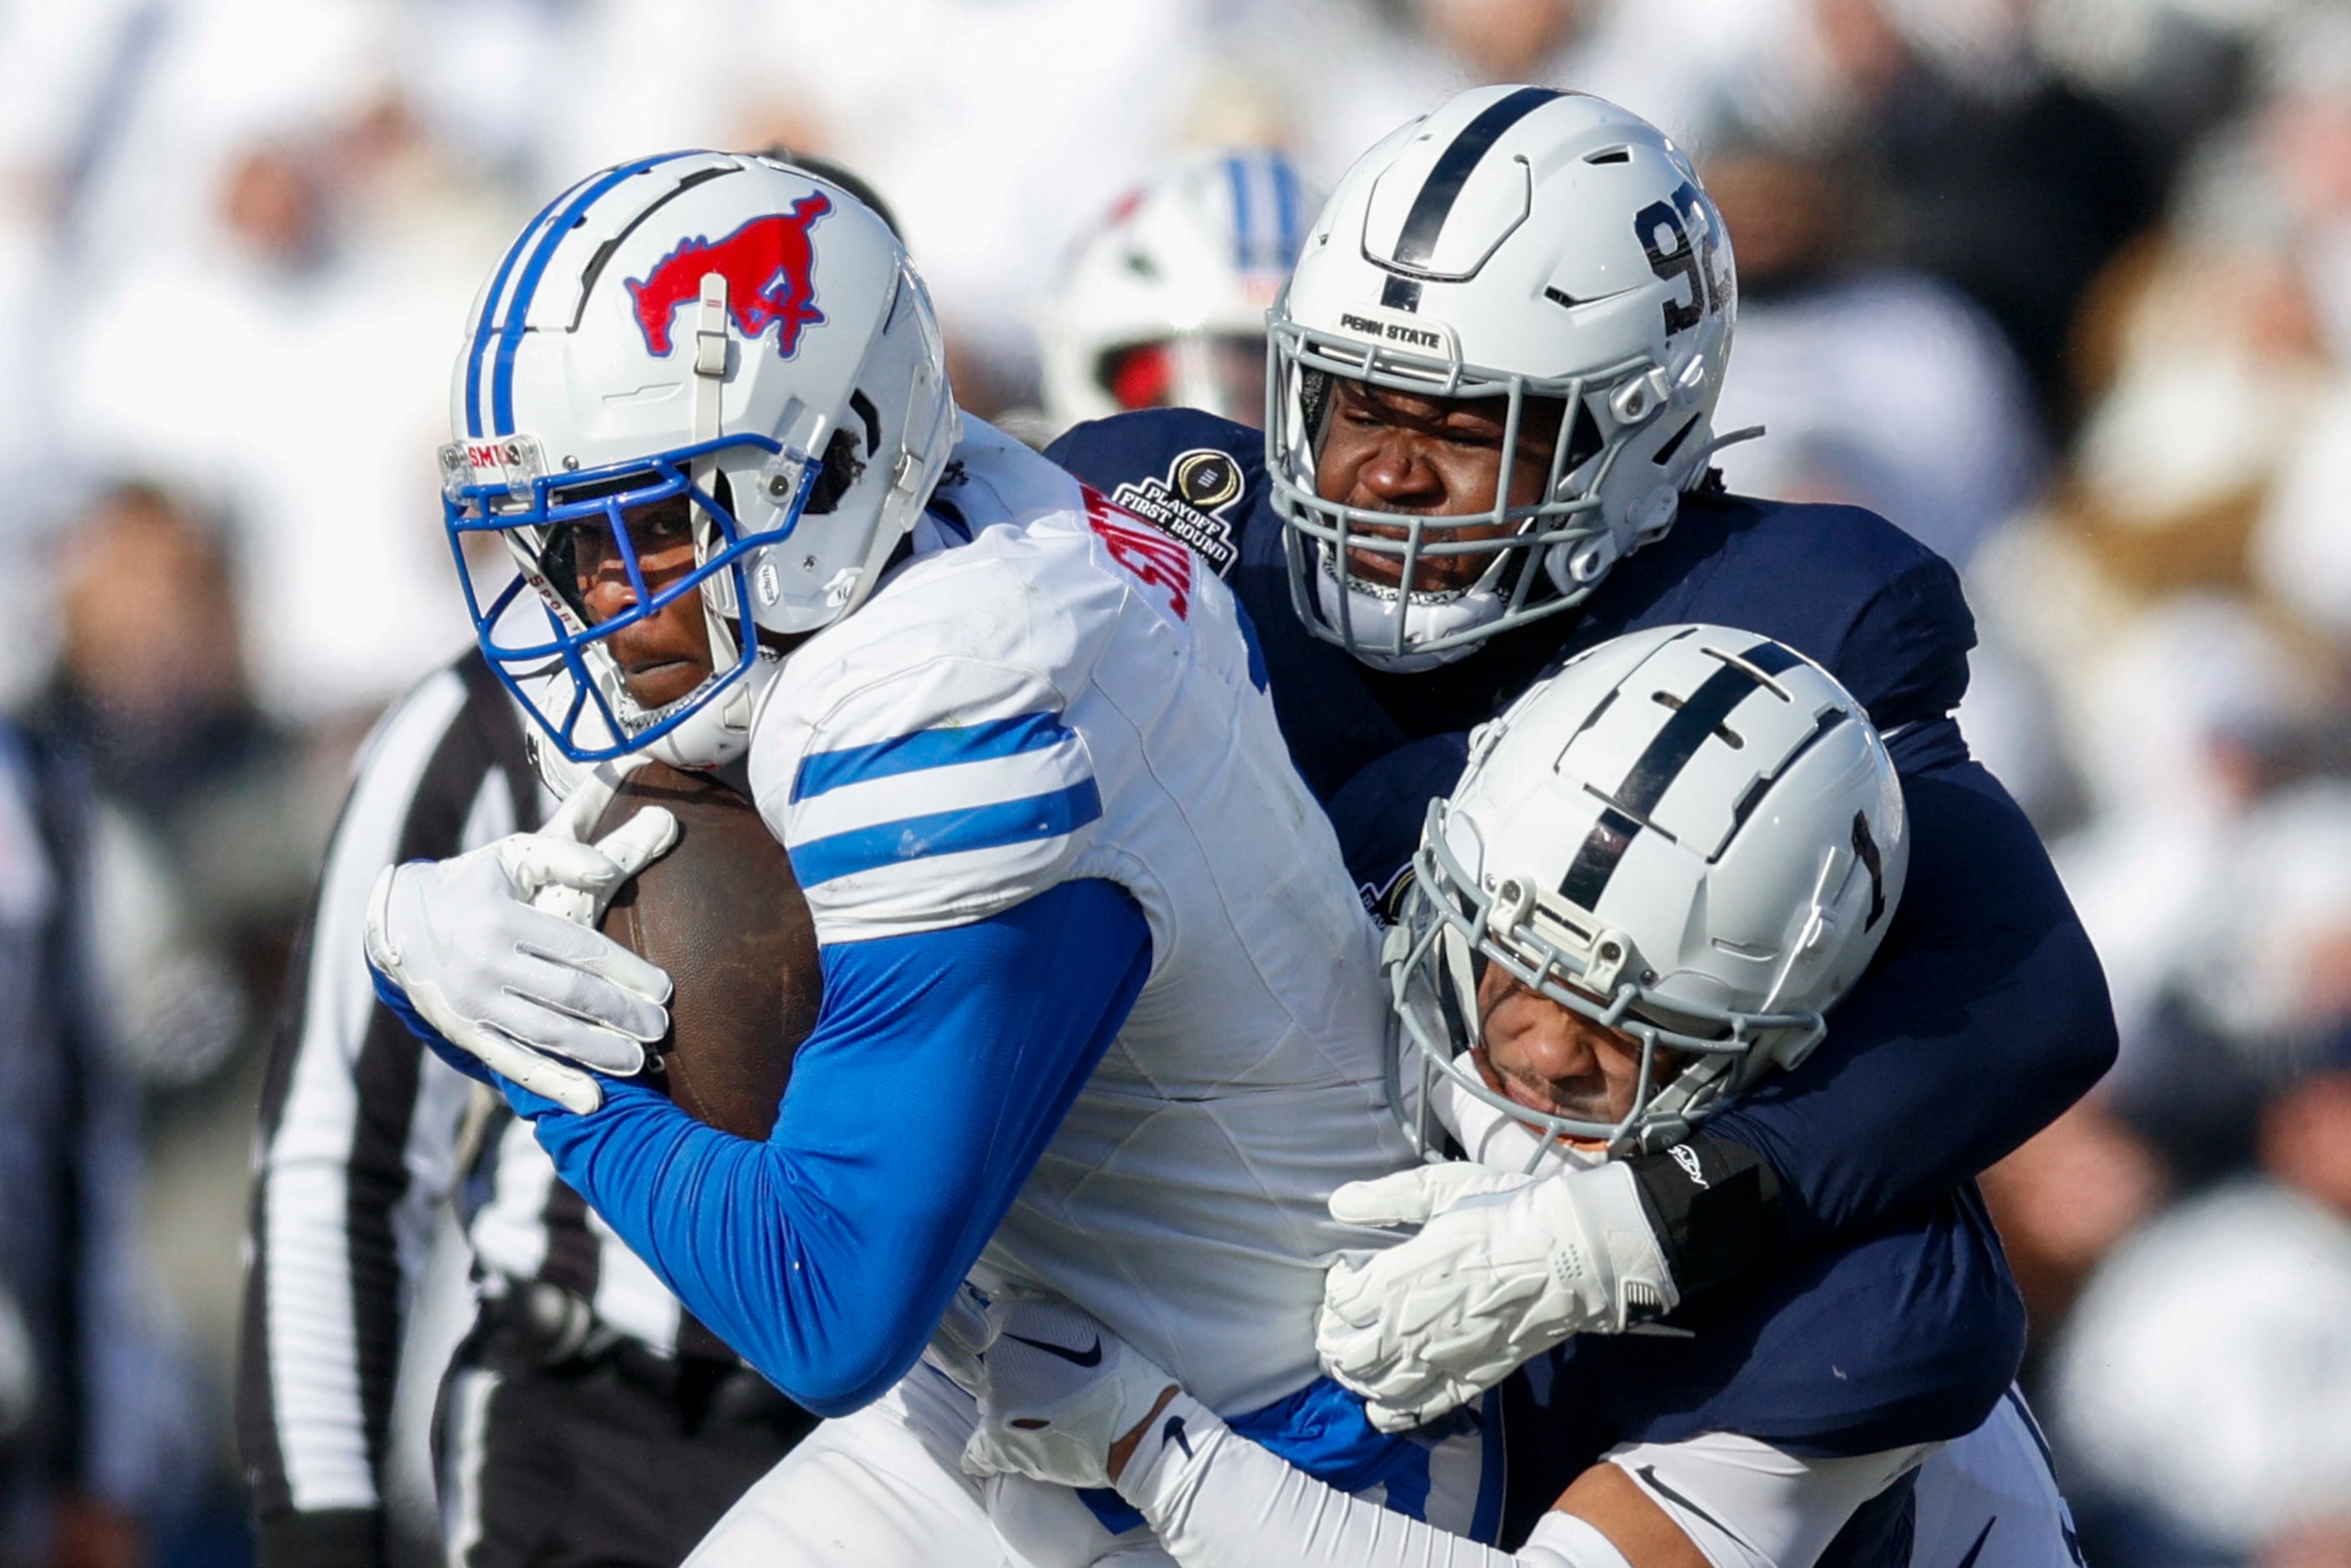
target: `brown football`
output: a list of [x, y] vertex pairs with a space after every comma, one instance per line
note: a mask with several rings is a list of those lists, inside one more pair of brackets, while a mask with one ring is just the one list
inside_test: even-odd
[[670, 1032], [658, 1046], [662, 1063], [646, 1079], [701, 1121], [738, 1136], [764, 1140], [773, 1126], [796, 1051], [816, 1022], [822, 984], [811, 918], [784, 849], [774, 840], [749, 801], [716, 780], [651, 761], [627, 776], [594, 832], [601, 837], [650, 804], [668, 809], [680, 825], [678, 841], [616, 894], [599, 927], [615, 940], [666, 970], [674, 980]]

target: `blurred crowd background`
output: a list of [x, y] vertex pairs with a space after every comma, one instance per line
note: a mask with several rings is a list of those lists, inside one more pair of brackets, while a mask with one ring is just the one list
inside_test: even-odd
[[[0, 533], [11, 612], [0, 688], [41, 754], [81, 757], [96, 793], [89, 895], [110, 1045], [89, 1071], [136, 1095], [135, 1252], [97, 1334], [123, 1351], [61, 1425], [71, 1462], [7, 1481], [6, 1510], [57, 1508], [81, 1562], [236, 1563], [247, 1553], [226, 1415], [252, 1118], [281, 972], [357, 742], [380, 707], [466, 639], [434, 493], [450, 361], [472, 291], [524, 218], [584, 171], [661, 147], [789, 145], [851, 166], [885, 195], [939, 301], [965, 404], [1041, 436], [1040, 329], [1073, 248], [1134, 183], [1187, 147], [1275, 145], [1326, 188], [1357, 151], [1462, 84], [1518, 79], [1599, 91], [1656, 120], [1690, 148], [1733, 233], [1743, 297], [1719, 428], [1768, 427], [1722, 457], [1734, 489], [1875, 507], [1961, 568], [1981, 627], [1965, 727], [2043, 831], [2104, 956], [2123, 1031], [2122, 1062], [2102, 1090], [1988, 1180], [2033, 1318], [2028, 1374], [2095, 1565], [2351, 1563], [2351, 5], [2345, 0], [0, 0]], [[0, 1455], [32, 1442], [26, 1338], [0, 1310]], [[24, 811], [0, 802], [0, 925], [32, 908]], [[131, 1171], [131, 1115], [68, 1126], [62, 1158], [104, 1140]], [[0, 1103], [0, 1151], [24, 1161], [37, 1106]], [[16, 1164], [0, 1207], [34, 1189]]]

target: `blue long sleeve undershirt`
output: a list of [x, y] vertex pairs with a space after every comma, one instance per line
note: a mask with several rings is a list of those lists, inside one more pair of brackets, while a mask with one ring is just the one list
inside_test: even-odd
[[697, 1317], [794, 1399], [822, 1415], [842, 1415], [875, 1398], [912, 1367], [940, 1316], [1130, 1010], [1151, 967], [1149, 929], [1134, 902], [1113, 883], [1090, 879], [1060, 884], [999, 915], [958, 928], [824, 947], [824, 997], [818, 1026], [799, 1051], [773, 1133], [761, 1144], [710, 1129], [643, 1084], [606, 1082], [604, 1106], [582, 1117], [500, 1082], [570, 1184]]

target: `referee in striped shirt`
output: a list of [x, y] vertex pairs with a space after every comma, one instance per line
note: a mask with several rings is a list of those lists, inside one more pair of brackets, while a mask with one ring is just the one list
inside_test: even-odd
[[360, 948], [366, 899], [384, 864], [452, 856], [540, 821], [548, 804], [532, 766], [520, 713], [475, 652], [424, 679], [385, 716], [367, 744], [331, 843], [307, 933], [288, 981], [263, 1099], [237, 1396], [239, 1437], [265, 1568], [381, 1564], [392, 1551], [385, 1513], [392, 1407], [403, 1337], [442, 1203], [455, 1197], [472, 1249], [479, 1313], [441, 1383], [433, 1457], [446, 1560], [468, 1568], [580, 1563], [665, 1565], [678, 1563], [733, 1501], [816, 1424], [701, 1328], [555, 1174], [527, 1126], [434, 1057], [375, 998]]

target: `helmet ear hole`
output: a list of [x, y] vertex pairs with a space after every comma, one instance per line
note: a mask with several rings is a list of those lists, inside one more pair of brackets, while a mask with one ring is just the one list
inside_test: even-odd
[[1701, 423], [1703, 414], [1694, 414], [1662, 444], [1652, 458], [1653, 463], [1660, 468], [1668, 465], [1689, 435]]
[[806, 512], [812, 516], [827, 515], [836, 510], [842, 499], [862, 476], [866, 464], [858, 455], [858, 439], [845, 427], [835, 427], [820, 457], [820, 469], [810, 488]]
[[1575, 407], [1573, 423], [1568, 437], [1568, 454], [1559, 471], [1563, 476], [1574, 473], [1599, 453], [1604, 444], [1598, 423], [1587, 402], [1578, 399]]

